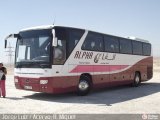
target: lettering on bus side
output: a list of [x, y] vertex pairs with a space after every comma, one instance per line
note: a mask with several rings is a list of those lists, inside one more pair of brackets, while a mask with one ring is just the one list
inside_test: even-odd
[[93, 57], [93, 53], [94, 52], [86, 52], [76, 51], [74, 58], [77, 59], [92, 59], [93, 58], [94, 60], [95, 63], [99, 63], [99, 61], [103, 61], [102, 63], [104, 64], [104, 62], [107, 64], [109, 63], [107, 61], [111, 60], [115, 60], [116, 54], [114, 53], [98, 53]]
[[113, 56], [109, 56], [109, 54], [107, 53], [98, 53], [94, 58], [94, 62], [97, 63], [99, 62], [99, 60], [105, 61], [103, 60], [115, 60], [116, 54], [115, 53], [111, 55]]
[[93, 55], [93, 52], [86, 52], [76, 51], [74, 58], [77, 59], [92, 59]]

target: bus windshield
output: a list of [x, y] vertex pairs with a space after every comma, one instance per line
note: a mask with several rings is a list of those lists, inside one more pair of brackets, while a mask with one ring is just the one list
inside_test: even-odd
[[20, 36], [17, 40], [16, 53], [15, 63], [16, 61], [16, 67], [27, 67], [25, 68], [32, 67], [45, 67], [50, 66], [50, 60], [51, 56], [50, 55], [51, 49], [51, 45], [52, 35], [51, 30], [34, 30], [30, 31], [20, 32]]

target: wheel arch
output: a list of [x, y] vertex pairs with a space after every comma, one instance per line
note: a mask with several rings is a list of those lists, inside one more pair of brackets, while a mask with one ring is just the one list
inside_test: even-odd
[[142, 77], [141, 78], [141, 72], [139, 71], [135, 71], [135, 75], [134, 76], [137, 74], [139, 74], [140, 76], [140, 81]]
[[84, 73], [80, 75], [80, 79], [79, 80], [83, 78], [84, 77], [90, 78], [88, 79], [91, 85], [93, 85], [92, 75], [89, 73]]

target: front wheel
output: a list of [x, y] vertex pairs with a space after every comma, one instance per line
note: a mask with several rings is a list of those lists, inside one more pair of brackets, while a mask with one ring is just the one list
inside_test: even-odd
[[89, 80], [90, 81], [88, 77], [82, 77], [79, 82], [78, 87], [78, 93], [77, 91], [78, 95], [83, 96], [88, 94], [90, 90], [90, 86], [91, 88], [90, 84]]
[[134, 87], [138, 87], [139, 86], [141, 82], [141, 78], [139, 73], [135, 73], [135, 75], [133, 85]]

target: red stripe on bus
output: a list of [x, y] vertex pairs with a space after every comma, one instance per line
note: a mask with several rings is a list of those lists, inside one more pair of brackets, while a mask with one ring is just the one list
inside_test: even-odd
[[76, 66], [72, 71], [71, 69], [70, 73], [74, 73], [89, 72], [111, 72], [124, 69], [128, 67], [130, 65], [80, 65]]

